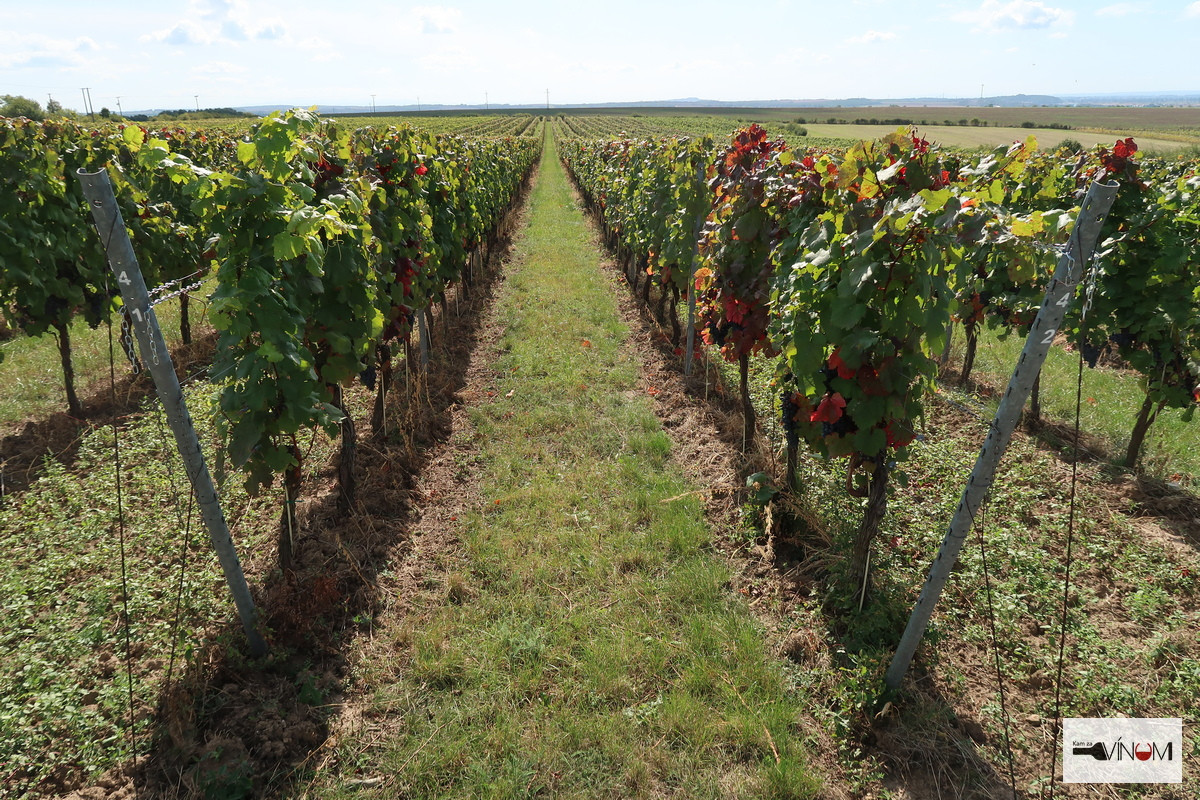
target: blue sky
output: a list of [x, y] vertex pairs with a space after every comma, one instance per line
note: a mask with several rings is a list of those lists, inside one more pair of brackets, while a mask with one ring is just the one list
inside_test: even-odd
[[1070, 0], [965, 0], [955, 3], [902, 0], [840, 0], [836, 3], [771, 0], [740, 2], [625, 0], [467, 0], [417, 4], [314, 0], [196, 0], [148, 4], [143, 0], [5, 0], [0, 8], [0, 93], [30, 96], [45, 104], [49, 94], [69, 108], [82, 108], [81, 87], [89, 87], [94, 108], [146, 109], [201, 107], [283, 104], [388, 104], [539, 103], [577, 103], [698, 97], [722, 100], [809, 98], [1002, 95], [1200, 90], [1200, 0], [1093, 3]]

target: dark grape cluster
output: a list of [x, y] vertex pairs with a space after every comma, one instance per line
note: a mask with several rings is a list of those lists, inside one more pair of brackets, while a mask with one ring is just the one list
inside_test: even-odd
[[832, 423], [826, 422], [822, 422], [822, 437], [833, 435], [846, 436], [857, 432], [857, 427], [850, 416], [844, 413], [839, 419]]
[[1118, 347], [1129, 347], [1135, 344], [1136, 340], [1135, 336], [1127, 331], [1110, 334], [1109, 340]]
[[784, 388], [781, 398], [781, 425], [786, 434], [788, 446], [793, 448], [799, 445], [799, 429], [797, 423], [797, 417], [801, 411], [801, 407], [796, 401], [798, 394]]

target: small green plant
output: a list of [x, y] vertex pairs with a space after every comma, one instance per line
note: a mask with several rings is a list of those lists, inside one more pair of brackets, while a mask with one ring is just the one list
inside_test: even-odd
[[746, 486], [750, 493], [750, 500], [759, 505], [765, 505], [780, 492], [779, 488], [775, 486], [771, 478], [764, 473], [758, 472], [746, 477]]
[[300, 702], [310, 706], [321, 706], [325, 701], [325, 693], [319, 688], [316, 676], [310, 670], [304, 670], [296, 678], [297, 698]]

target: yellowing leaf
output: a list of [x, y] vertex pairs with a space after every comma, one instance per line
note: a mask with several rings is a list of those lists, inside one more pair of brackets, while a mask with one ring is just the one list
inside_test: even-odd
[[145, 133], [138, 125], [127, 125], [122, 133], [122, 136], [125, 142], [134, 148], [140, 148], [145, 139]]

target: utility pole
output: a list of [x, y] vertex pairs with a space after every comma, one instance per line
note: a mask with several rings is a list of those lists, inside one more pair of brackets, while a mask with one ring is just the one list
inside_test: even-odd
[[546, 92], [546, 109], [549, 110], [550, 108], [549, 94], [549, 90], [547, 87]]
[[91, 104], [90, 93], [90, 87], [83, 87], [81, 91], [83, 95], [84, 105], [84, 109], [89, 115], [92, 121], [95, 121], [95, 115]]
[[196, 111], [199, 112], [200, 110], [198, 99], [198, 95], [194, 95], [195, 102], [196, 106]]
[[376, 95], [371, 93], [371, 110], [373, 115], [376, 110], [376, 106], [375, 101]]
[[489, 110], [490, 112], [490, 106], [489, 101], [488, 94], [485, 90], [485, 110]]
[[418, 112], [421, 112], [421, 102], [419, 96], [417, 98], [417, 104]]
[[123, 111], [121, 105], [121, 96], [116, 96], [116, 100], [118, 107], [118, 112], [120, 116], [123, 116]]

